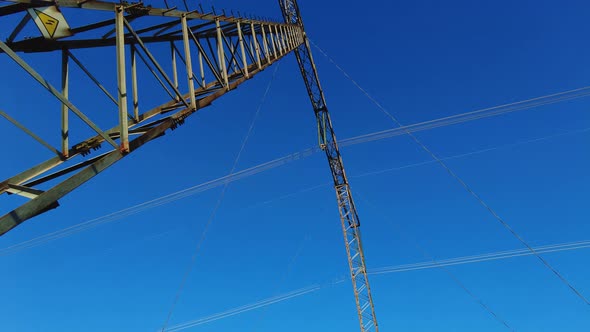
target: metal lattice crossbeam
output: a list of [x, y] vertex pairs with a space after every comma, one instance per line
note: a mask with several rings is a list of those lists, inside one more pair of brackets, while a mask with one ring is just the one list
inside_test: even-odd
[[[184, 123], [185, 119], [243, 83], [292, 51], [303, 42], [303, 31], [299, 25], [247, 18], [145, 6], [141, 3], [126, 4], [98, 1], [59, 1], [59, 10], [51, 1], [13, 0], [13, 4], [0, 7], [0, 21], [5, 16], [20, 16], [21, 20], [5, 42], [0, 41], [0, 55], [10, 58], [61, 103], [61, 128], [56, 128], [56, 132], [61, 132], [61, 147], [53, 147], [23, 125], [9, 112], [2, 111], [1, 115], [54, 153], [54, 157], [0, 183], [0, 193], [15, 194], [27, 197], [29, 201], [0, 217], [0, 236], [28, 219], [58, 206], [58, 200], [143, 145]], [[99, 128], [92, 116], [92, 105], [74, 105], [69, 90], [69, 75], [74, 65], [96, 84], [96, 94], [103, 94], [112, 101], [112, 128], [106, 130]], [[24, 60], [22, 53], [38, 53], [42, 52], [60, 52], [62, 56], [60, 85], [51, 84], [51, 79], [42, 76]], [[102, 69], [93, 63], [87, 64], [75, 55], [76, 49], [91, 48], [102, 54], [115, 54], [117, 59], [116, 72], [112, 73], [113, 82], [102, 83], [91, 73]], [[149, 79], [154, 80], [170, 99], [159, 106], [145, 108], [138, 82]], [[95, 132], [94, 136], [74, 144], [70, 144], [71, 133], [82, 129], [69, 124], [71, 113], [78, 117]], [[29, 24], [39, 26], [39, 36], [19, 39], [19, 34]], [[77, 19], [88, 23], [70, 28], [65, 21], [67, 15], [75, 12]], [[106, 143], [112, 150], [95, 157], [88, 156], [100, 148]], [[105, 20], [96, 21], [97, 13], [111, 17]], [[104, 86], [117, 86], [117, 93], [111, 93]], [[142, 66], [147, 70], [139, 71], [137, 66]], [[43, 190], [37, 189], [41, 185], [48, 187]]]

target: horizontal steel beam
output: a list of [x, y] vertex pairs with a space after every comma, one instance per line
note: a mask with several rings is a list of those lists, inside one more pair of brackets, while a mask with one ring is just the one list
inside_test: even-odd
[[[136, 31], [144, 43], [152, 43], [178, 41], [182, 40], [182, 31], [179, 27], [181, 18], [185, 17], [189, 22], [202, 22], [189, 28], [198, 38], [215, 38], [217, 33], [214, 23], [220, 21], [224, 35], [236, 37], [238, 33], [236, 27], [238, 21], [242, 24], [244, 32], [248, 33], [251, 26], [255, 27], [257, 33], [261, 33], [262, 26], [278, 26], [283, 30], [295, 29], [300, 30], [301, 26], [279, 22], [274, 22], [269, 20], [230, 16], [162, 8], [155, 8], [138, 3], [124, 5], [127, 21], [139, 20], [143, 17], [156, 16], [169, 21], [142, 27]], [[109, 19], [72, 28], [73, 36], [55, 40], [47, 39], [42, 36], [23, 39], [18, 41], [8, 40], [7, 43], [14, 52], [49, 52], [65, 48], [74, 49], [114, 46], [116, 42], [113, 36], [115, 20]], [[60, 0], [57, 5], [61, 8], [94, 10], [115, 12], [117, 6], [123, 6], [117, 2]], [[9, 0], [16, 4], [0, 7], [0, 16], [14, 14], [35, 6], [49, 6], [54, 5], [54, 1], [34, 0]], [[98, 38], [92, 32], [106, 27], [112, 27], [102, 38]], [[125, 37], [125, 44], [134, 44], [138, 42], [128, 33]], [[171, 32], [167, 31], [176, 27], [178, 28]], [[64, 13], [67, 20], [68, 13]]]
[[[157, 8], [150, 6], [146, 6], [139, 2], [134, 3], [129, 3], [125, 5], [127, 12], [144, 16], [170, 17], [179, 19], [183, 16], [190, 20], [194, 19], [205, 20], [218, 20], [224, 22], [228, 22], [235, 23], [239, 21], [250, 23], [260, 24], [279, 23], [274, 21], [253, 18], [228, 16], [225, 14], [218, 15], [214, 13], [202, 13], [197, 10], [187, 11], [180, 10], [173, 8]], [[93, 0], [84, 1], [74, 0], [60, 0], [57, 5], [62, 8], [84, 9], [89, 10], [106, 11], [110, 11], [114, 12], [118, 6], [122, 6], [120, 2], [97, 1]], [[5, 0], [14, 4], [14, 9], [6, 10], [8, 14], [13, 13], [17, 13], [31, 7], [46, 6], [51, 6], [57, 3], [53, 0]], [[17, 8], [25, 8], [20, 10]]]
[[[195, 55], [200, 59], [198, 67], [203, 71], [203, 60], [207, 60], [212, 81], [204, 84], [193, 92], [179, 95], [179, 99], [174, 99], [141, 114], [129, 121], [128, 132], [137, 135], [129, 143], [129, 153], [124, 153], [117, 149], [99, 156], [49, 174], [55, 167], [86, 153], [91, 149], [100, 147], [103, 142], [120, 138], [121, 126], [119, 125], [75, 145], [69, 150], [68, 157], [54, 158], [0, 183], [0, 193], [15, 191], [14, 186], [28, 187], [55, 181], [61, 181], [44, 192], [39, 192], [37, 196], [29, 195], [31, 200], [0, 218], [0, 236], [27, 220], [57, 206], [57, 200], [71, 192], [143, 145], [165, 134], [167, 130], [175, 128], [196, 111], [210, 105], [215, 100], [236, 88], [247, 80], [271, 65], [274, 61], [284, 57], [301, 44], [302, 40], [294, 31], [287, 34], [287, 30], [282, 30], [276, 25], [276, 36], [252, 33], [256, 28], [244, 29], [236, 22], [236, 36], [225, 36], [220, 26], [217, 30], [217, 37], [214, 41], [214, 45], [207, 50], [201, 46], [190, 53], [193, 57], [186, 57], [182, 60], [194, 62]], [[190, 37], [199, 46], [199, 40], [191, 33], [185, 30], [185, 52], [189, 51], [188, 42]], [[166, 76], [166, 83], [178, 93], [176, 79], [171, 79]], [[128, 23], [127, 28], [132, 32], [134, 40], [145, 42], [145, 37], [139, 37]], [[188, 106], [183, 102], [195, 98], [196, 109]], [[248, 49], [251, 58], [244, 58], [240, 48]], [[191, 66], [187, 65], [187, 77], [193, 78]], [[151, 55], [145, 43], [141, 49], [147, 54]], [[293, 42], [278, 44], [279, 40], [289, 40]], [[63, 181], [59, 179], [68, 174], [72, 175]], [[271, 42], [275, 52], [270, 51], [268, 46]], [[159, 71], [161, 75], [167, 75], [160, 66]], [[150, 60], [157, 64], [155, 57], [151, 56]], [[177, 51], [173, 45], [172, 54]]]

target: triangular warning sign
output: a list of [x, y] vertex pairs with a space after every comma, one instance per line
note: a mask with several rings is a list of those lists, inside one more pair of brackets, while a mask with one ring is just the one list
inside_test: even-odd
[[73, 35], [71, 30], [65, 18], [56, 6], [50, 6], [46, 7], [39, 7], [26, 9], [28, 12], [43, 36], [46, 39], [54, 40], [71, 36]]
[[40, 21], [47, 31], [51, 39], [52, 38], [53, 38], [59, 24], [59, 20], [51, 16], [40, 11], [35, 9], [35, 11]]

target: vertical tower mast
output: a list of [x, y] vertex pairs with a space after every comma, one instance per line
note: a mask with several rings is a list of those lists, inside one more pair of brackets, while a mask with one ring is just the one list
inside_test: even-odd
[[359, 319], [361, 332], [379, 331], [369, 284], [361, 240], [360, 223], [347, 178], [326, 103], [325, 97], [320, 83], [318, 73], [312, 55], [309, 41], [306, 35], [298, 6], [296, 0], [279, 0], [285, 21], [290, 24], [296, 24], [300, 26], [304, 43], [294, 50], [310, 99], [312, 103], [317, 121], [320, 146], [327, 156], [333, 179], [337, 197], [338, 205], [350, 270]]

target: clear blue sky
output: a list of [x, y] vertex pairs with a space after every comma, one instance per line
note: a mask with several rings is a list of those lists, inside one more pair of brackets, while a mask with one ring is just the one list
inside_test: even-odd
[[[590, 85], [590, 5], [585, 1], [322, 1], [300, 0], [308, 35], [402, 122], [408, 124]], [[39, 247], [0, 258], [0, 330], [15, 332], [58, 331], [156, 331], [166, 316], [197, 239], [219, 195], [218, 188]], [[319, 154], [231, 184], [199, 255], [197, 263], [170, 323], [178, 324], [349, 274], [333, 190], [328, 186], [300, 193], [304, 190], [331, 181], [324, 155]], [[429, 260], [416, 247], [416, 243], [438, 259], [521, 248], [520, 244], [441, 168], [433, 164], [364, 177], [360, 174], [430, 160], [407, 136], [342, 149], [361, 218], [367, 263], [372, 268]], [[61, 208], [29, 221], [0, 239], [2, 248], [225, 175], [230, 168], [273, 71], [269, 69], [198, 114], [177, 131], [148, 145], [61, 201]], [[590, 186], [590, 134], [582, 133], [500, 149], [447, 162], [533, 246], [590, 239], [588, 194]], [[519, 332], [589, 331], [590, 309], [533, 256], [448, 268], [474, 293]], [[371, 277], [375, 304], [381, 331], [506, 331], [444, 273], [435, 269]], [[582, 99], [421, 133], [417, 135], [440, 156], [444, 157], [590, 127], [589, 99]], [[238, 167], [242, 169], [313, 146], [317, 140], [313, 113], [293, 55], [284, 59]], [[292, 300], [194, 328], [187, 331], [358, 331], [352, 287], [346, 282]], [[325, 58], [314, 52], [338, 138], [345, 138], [390, 128], [394, 125]], [[58, 146], [59, 106], [4, 56], [0, 56], [3, 78], [1, 107]], [[0, 139], [4, 142], [0, 176], [4, 179], [51, 156], [6, 122], [0, 120]], [[579, 251], [543, 255], [573, 284], [590, 298], [589, 248]], [[264, 16], [280, 17], [276, 0], [247, 2], [214, 1], [216, 8], [232, 8]], [[58, 55], [24, 57], [58, 86]], [[80, 50], [79, 58], [95, 62], [90, 68], [106, 79], [115, 59]], [[90, 114], [100, 114], [92, 105], [108, 105], [98, 93], [85, 93], [73, 101]], [[73, 78], [79, 93], [91, 84], [78, 73]], [[10, 22], [3, 22], [0, 37], [6, 39]]]

